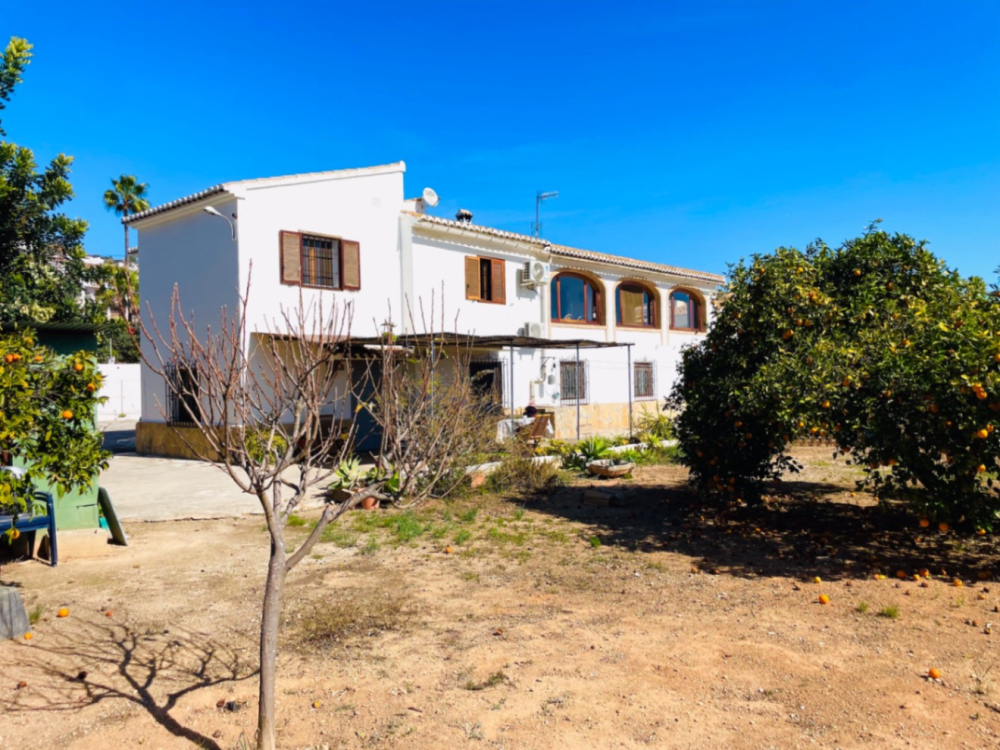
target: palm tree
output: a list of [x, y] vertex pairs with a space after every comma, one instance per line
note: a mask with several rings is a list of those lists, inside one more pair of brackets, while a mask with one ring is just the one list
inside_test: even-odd
[[[148, 183], [138, 183], [135, 175], [121, 175], [118, 179], [111, 179], [113, 187], [104, 193], [103, 200], [106, 208], [119, 216], [124, 217], [149, 209], [150, 205], [146, 197]], [[129, 228], [127, 223], [124, 227], [125, 233], [125, 256], [124, 260], [125, 268], [128, 269], [129, 243]]]

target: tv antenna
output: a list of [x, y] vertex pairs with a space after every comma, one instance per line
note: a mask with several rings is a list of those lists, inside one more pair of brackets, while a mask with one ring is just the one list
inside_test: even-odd
[[539, 237], [541, 231], [542, 225], [540, 221], [540, 206], [543, 201], [553, 198], [557, 198], [559, 195], [558, 191], [544, 192], [540, 191], [536, 193], [536, 214], [535, 221], [533, 224], [533, 232], [535, 237]]

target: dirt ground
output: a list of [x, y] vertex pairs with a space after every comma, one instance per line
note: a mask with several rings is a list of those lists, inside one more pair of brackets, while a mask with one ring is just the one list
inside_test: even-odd
[[[851, 495], [852, 469], [832, 461], [826, 449], [800, 449], [806, 468], [771, 507], [709, 515], [695, 505], [679, 466], [642, 467], [631, 481], [592, 483], [611, 497], [611, 508], [583, 504], [583, 480], [546, 496], [514, 499], [484, 495], [428, 506], [415, 513], [357, 511], [291, 574], [279, 666], [279, 739], [281, 748], [455, 747], [522, 748], [995, 748], [1000, 746], [1000, 586], [992, 577], [1000, 565], [995, 537], [921, 529], [914, 517]], [[268, 544], [260, 519], [132, 524], [131, 546], [100, 558], [71, 560], [53, 570], [34, 560], [3, 566], [2, 580], [16, 583], [37, 619], [31, 641], [0, 642], [0, 749], [235, 748], [255, 727], [256, 628]], [[941, 670], [941, 680], [927, 679], [931, 667]], [[289, 532], [304, 539], [308, 524]], [[925, 567], [931, 577], [912, 580]]]

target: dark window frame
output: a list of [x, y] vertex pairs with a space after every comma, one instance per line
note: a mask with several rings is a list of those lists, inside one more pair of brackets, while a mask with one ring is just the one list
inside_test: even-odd
[[[314, 233], [302, 232], [300, 236], [300, 271], [301, 279], [300, 286], [307, 288], [335, 290], [343, 290], [343, 263], [342, 238]], [[307, 252], [312, 247], [308, 242], [325, 243], [330, 243], [331, 255], [330, 262], [333, 267], [335, 255], [335, 263], [336, 275], [331, 277], [331, 284], [316, 283], [313, 277], [312, 268], [315, 264], [315, 255]]]
[[[560, 360], [560, 403], [564, 405], [589, 404], [589, 369], [587, 360]], [[577, 367], [575, 378], [576, 382], [574, 396], [567, 396], [565, 386], [567, 369]], [[579, 391], [582, 380], [582, 395]]]
[[[281, 230], [279, 234], [279, 278], [282, 285], [303, 287], [311, 289], [335, 291], [359, 291], [361, 287], [361, 242], [343, 237], [316, 232]], [[330, 244], [329, 276], [318, 277], [315, 260], [316, 256], [310, 241]], [[294, 237], [295, 249], [293, 250], [290, 241]], [[330, 283], [325, 283], [328, 277]]]
[[196, 420], [202, 419], [202, 408], [198, 395], [199, 391], [197, 387], [198, 373], [197, 367], [181, 363], [167, 365], [165, 373], [170, 382], [165, 384], [167, 399], [167, 424], [181, 426], [196, 426]]
[[[696, 333], [705, 331], [705, 306], [704, 301], [699, 294], [691, 290], [684, 288], [671, 290], [669, 297], [670, 321], [670, 329], [675, 331], [694, 332]], [[695, 327], [684, 327], [675, 325], [675, 295], [682, 294], [687, 295], [689, 303], [689, 311], [688, 316], [689, 322], [693, 317], [695, 320]]]
[[[592, 278], [579, 273], [568, 271], [563, 271], [556, 274], [551, 281], [552, 304], [550, 306], [550, 317], [552, 323], [567, 325], [605, 326], [605, 307], [600, 287]], [[580, 280], [592, 289], [594, 302], [597, 309], [596, 320], [592, 320], [590, 305], [585, 291], [584, 295], [584, 311], [585, 319], [581, 320], [562, 318], [561, 301], [561, 282], [563, 278], [574, 278]], [[556, 316], [552, 316], [552, 306], [555, 306]]]
[[[489, 256], [478, 256], [468, 255], [467, 259], [475, 258], [478, 263], [478, 271], [479, 295], [471, 298], [467, 291], [466, 300], [501, 305], [506, 305], [506, 260]], [[504, 285], [500, 295], [495, 294], [494, 283], [494, 269], [499, 266], [499, 274]], [[488, 291], [488, 296], [483, 293]]]
[[[633, 363], [633, 400], [638, 401], [645, 401], [656, 400], [656, 364], [652, 361], [639, 361]], [[648, 393], [640, 393], [639, 384], [639, 371], [644, 371], [649, 384], [649, 388]]]
[[[616, 327], [641, 330], [659, 329], [659, 316], [658, 293], [654, 287], [644, 282], [632, 279], [625, 279], [616, 286], [615, 299]], [[640, 325], [626, 324], [622, 323], [621, 306], [621, 288], [629, 286], [636, 287], [649, 296], [649, 315], [651, 322]]]

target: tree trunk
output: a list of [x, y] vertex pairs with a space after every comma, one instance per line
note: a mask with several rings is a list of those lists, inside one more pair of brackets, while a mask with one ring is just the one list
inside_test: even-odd
[[129, 264], [129, 228], [127, 224], [124, 227], [125, 241], [125, 245], [124, 268], [126, 273], [128, 272]]
[[272, 537], [270, 559], [264, 595], [260, 636], [260, 665], [257, 750], [275, 750], [275, 685], [277, 645], [283, 594], [286, 572], [286, 556], [283, 539]]

